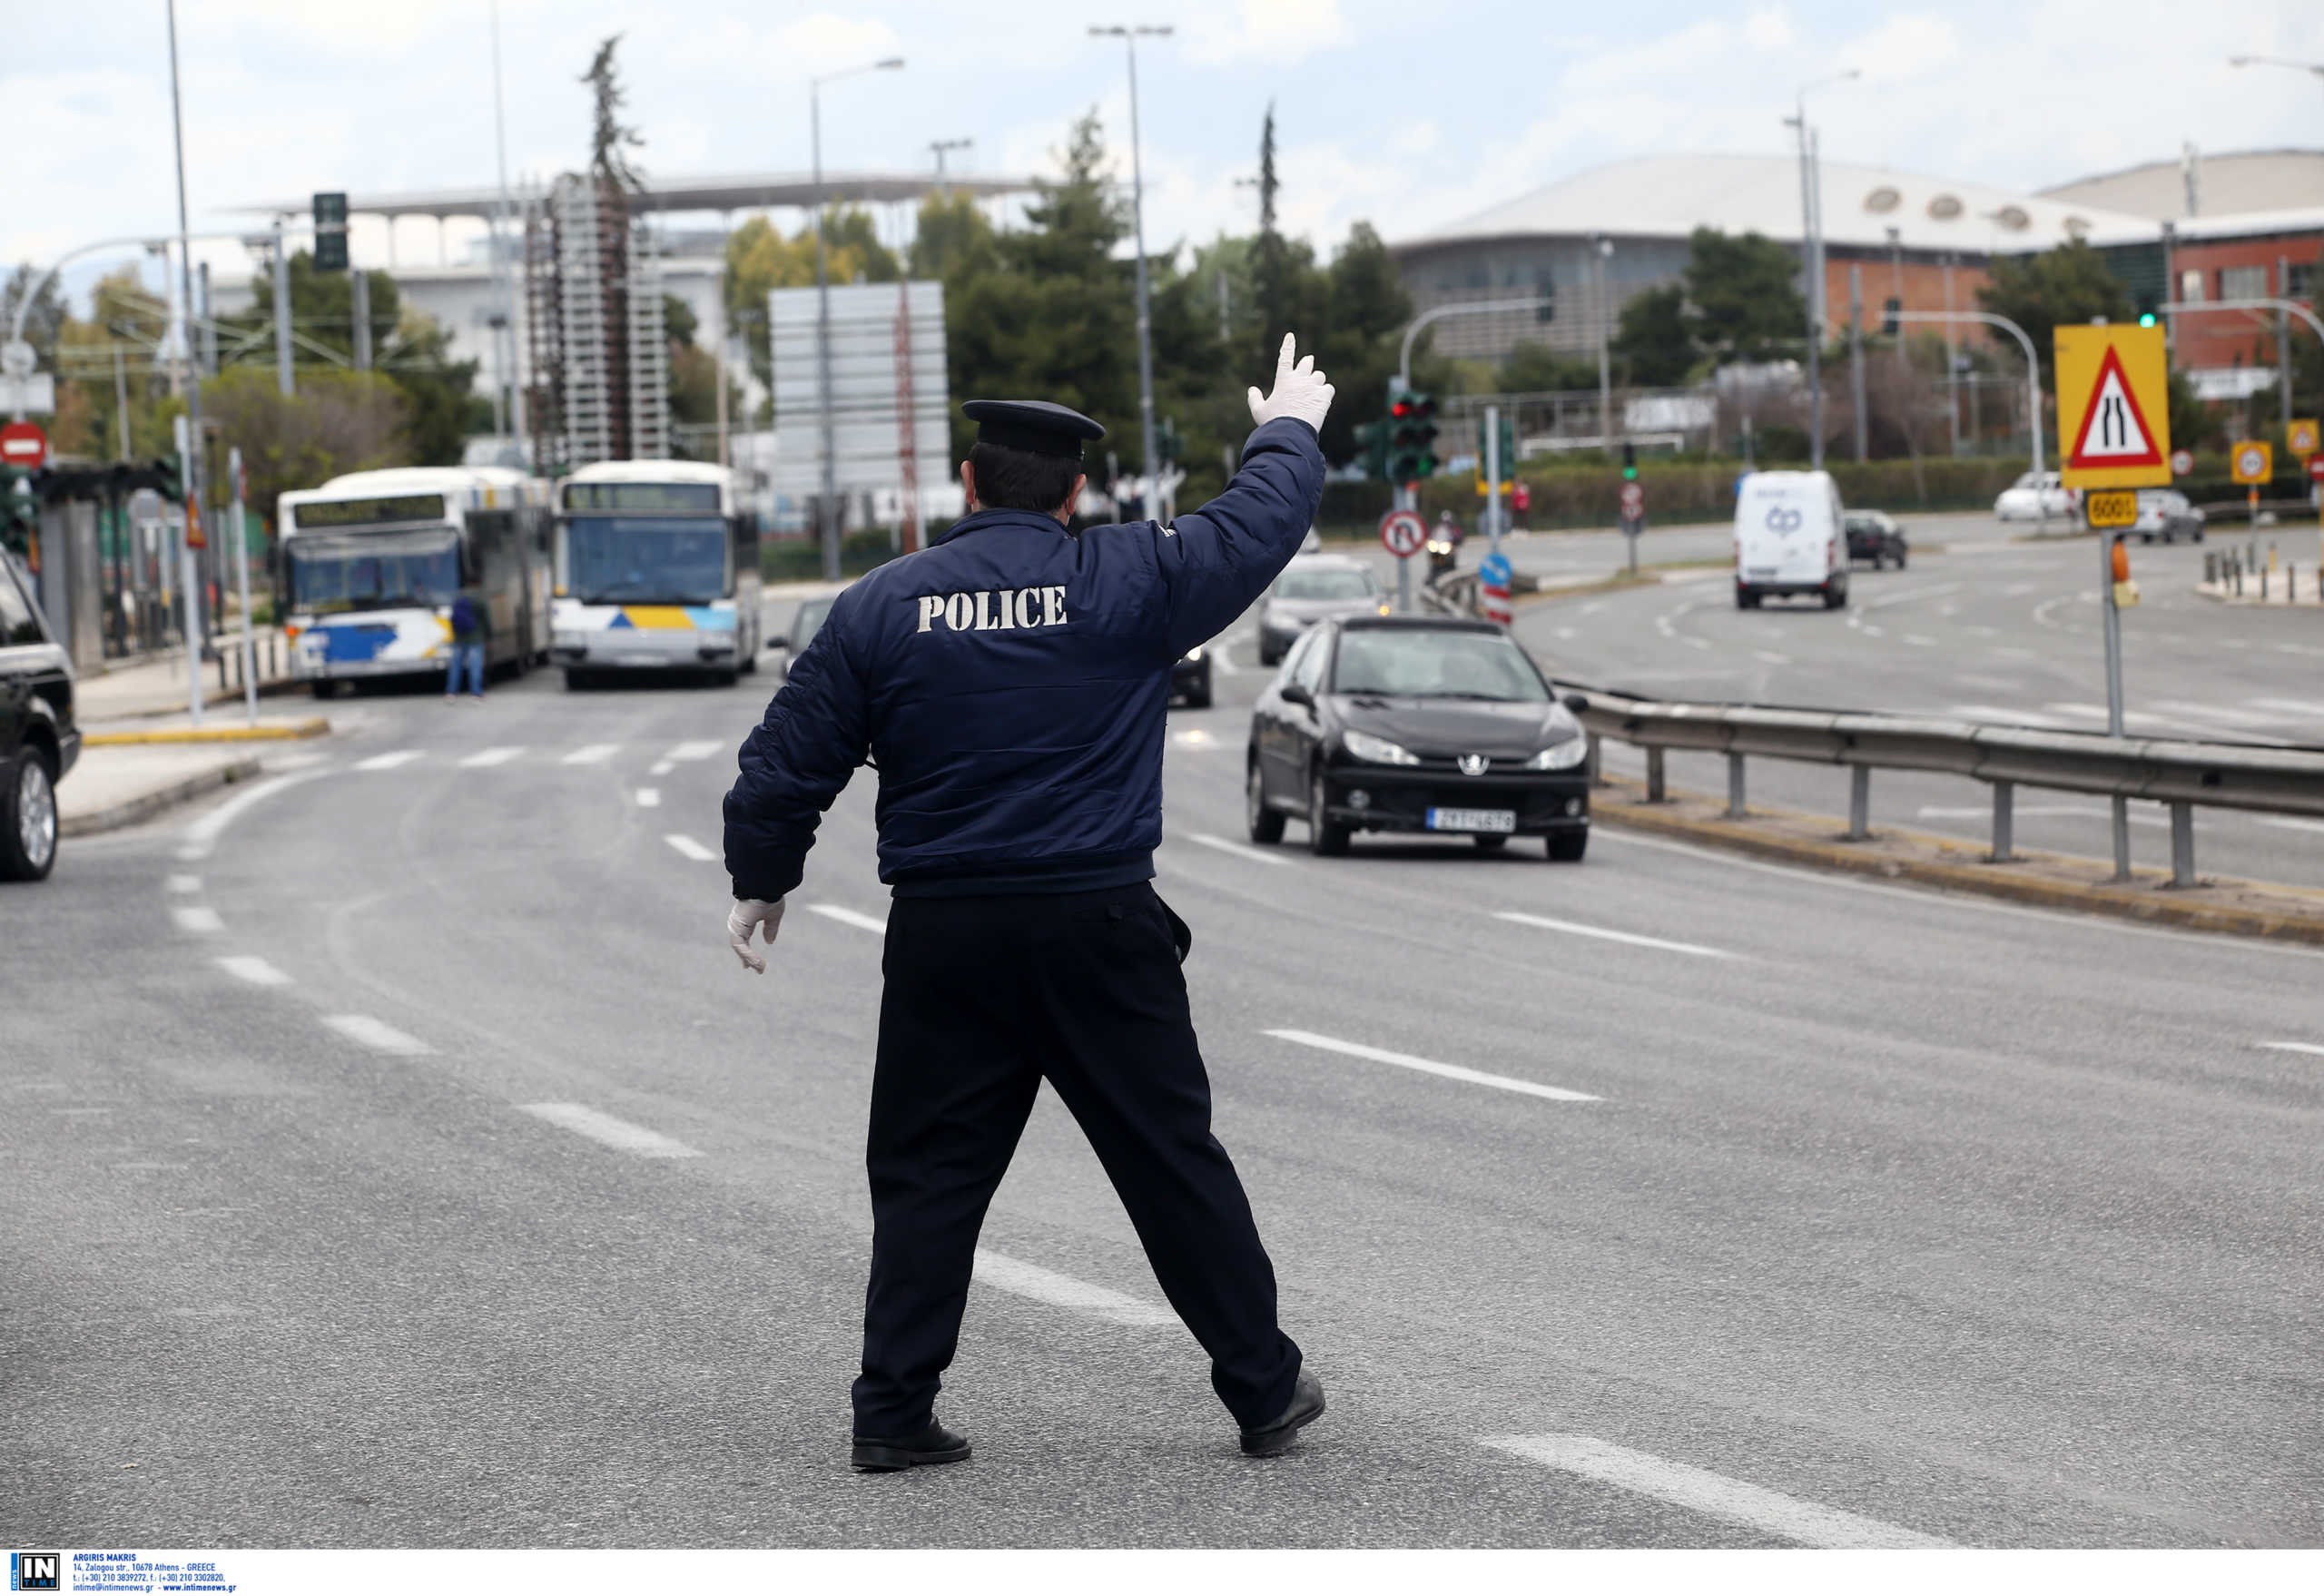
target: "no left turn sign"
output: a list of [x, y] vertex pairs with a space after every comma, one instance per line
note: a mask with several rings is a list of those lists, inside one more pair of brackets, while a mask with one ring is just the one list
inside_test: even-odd
[[1381, 540], [1389, 552], [1400, 558], [1408, 558], [1419, 553], [1427, 542], [1427, 525], [1416, 510], [1394, 509], [1384, 516], [1380, 524]]

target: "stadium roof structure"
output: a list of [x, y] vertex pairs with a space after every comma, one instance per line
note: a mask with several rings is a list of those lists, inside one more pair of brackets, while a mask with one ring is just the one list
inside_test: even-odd
[[[646, 177], [644, 188], [629, 196], [634, 212], [726, 212], [776, 207], [813, 208], [817, 189], [812, 173], [793, 172], [666, 178]], [[931, 172], [832, 172], [824, 173], [821, 187], [826, 202], [915, 201], [938, 189], [987, 197], [1030, 191], [1031, 178], [948, 174], [940, 180]], [[491, 218], [497, 211], [500, 196], [497, 188], [482, 186], [396, 193], [350, 194], [350, 215]], [[310, 211], [310, 197], [226, 207], [231, 212], [266, 216], [301, 214]], [[528, 191], [511, 188], [511, 203], [520, 203]]]
[[[2085, 177], [2039, 191], [2039, 196], [2063, 203], [2096, 205], [2179, 223], [2183, 236], [2189, 225], [2264, 212], [2294, 212], [2324, 209], [2324, 150], [2280, 149], [2214, 153], [2193, 152], [2188, 158], [2149, 163], [2120, 171]], [[2191, 165], [2196, 202], [2195, 213], [2189, 215], [2187, 202]]]
[[[1426, 234], [1392, 241], [1389, 249], [1400, 254], [1452, 245], [1545, 236], [1686, 237], [1699, 225], [1797, 243], [1803, 233], [1801, 172], [1795, 155], [1719, 154], [1643, 156], [1597, 166]], [[1948, 179], [1825, 160], [1821, 166], [1823, 234], [1827, 245], [1886, 250], [1893, 241], [1914, 253], [1947, 251], [1979, 256], [2037, 251], [2080, 237], [2095, 244], [2152, 240], [2157, 224], [2148, 217]]]

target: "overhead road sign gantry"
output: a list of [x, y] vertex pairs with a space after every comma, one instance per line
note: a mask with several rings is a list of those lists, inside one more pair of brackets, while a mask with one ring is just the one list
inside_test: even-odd
[[2063, 486], [2083, 489], [2167, 486], [2171, 479], [2167, 370], [2163, 330], [2128, 322], [2084, 326], [2059, 325], [2054, 330]]

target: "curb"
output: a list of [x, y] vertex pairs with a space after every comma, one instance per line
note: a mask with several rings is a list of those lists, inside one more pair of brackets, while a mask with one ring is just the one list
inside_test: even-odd
[[301, 740], [328, 735], [331, 729], [329, 720], [321, 717], [311, 718], [282, 725], [162, 729], [150, 732], [106, 732], [84, 734], [83, 745], [89, 747]]
[[65, 838], [91, 835], [132, 826], [217, 788], [260, 775], [261, 763], [253, 755], [229, 763], [96, 813], [60, 818], [59, 835]]
[[[1887, 827], [1868, 844], [1816, 841], [1755, 831], [1748, 824], [1645, 807], [1642, 783], [1610, 778], [1601, 788], [1638, 795], [1635, 802], [1590, 808], [1592, 822], [1709, 845], [1787, 863], [1968, 893], [2057, 910], [2101, 914], [2181, 929], [2324, 946], [2324, 894], [2313, 911], [2269, 911], [2194, 901], [2168, 894], [2161, 872], [2150, 872], [2142, 884], [2122, 889], [2016, 872], [2020, 867], [2068, 862], [2070, 856], [2019, 851], [2014, 864], [1997, 866], [1984, 860], [1982, 848], [1953, 839]], [[1883, 835], [1959, 857], [1937, 861], [1900, 857], [1878, 850], [1877, 840]], [[2301, 889], [2216, 877], [2214, 884], [2299, 894]], [[1842, 826], [1839, 819], [1761, 807], [1757, 813]], [[1673, 792], [1673, 798], [1706, 796]]]

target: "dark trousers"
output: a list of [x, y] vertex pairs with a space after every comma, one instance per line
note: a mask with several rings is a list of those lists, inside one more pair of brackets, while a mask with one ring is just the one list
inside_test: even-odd
[[1178, 963], [1184, 928], [1147, 884], [1072, 894], [894, 900], [885, 941], [883, 995], [867, 1153], [875, 1227], [862, 1373], [852, 1390], [856, 1434], [896, 1437], [924, 1426], [956, 1347], [980, 1224], [1046, 1078], [1079, 1123], [1127, 1209], [1165, 1296], [1212, 1360], [1212, 1385], [1234, 1417], [1246, 1428], [1275, 1418], [1288, 1404], [1302, 1355], [1276, 1325], [1276, 1284], [1235, 1167], [1210, 1129], [1210, 1095]]

